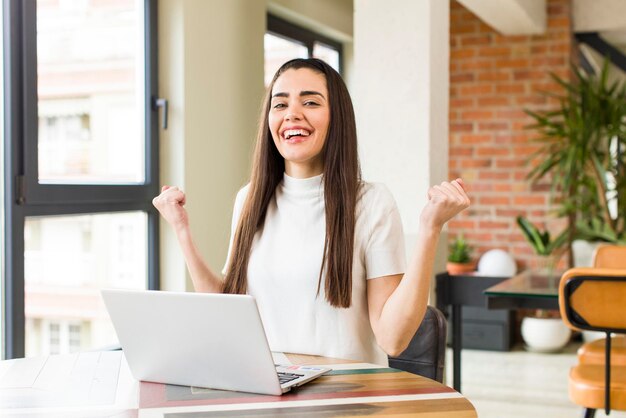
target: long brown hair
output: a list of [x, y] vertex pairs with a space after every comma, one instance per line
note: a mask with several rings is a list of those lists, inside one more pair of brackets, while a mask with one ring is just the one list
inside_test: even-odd
[[243, 294], [247, 292], [247, 271], [251, 248], [255, 233], [263, 226], [268, 206], [276, 188], [283, 178], [285, 163], [273, 142], [268, 122], [272, 89], [277, 79], [287, 70], [306, 68], [325, 76], [329, 98], [330, 118], [323, 154], [324, 166], [323, 176], [326, 224], [325, 244], [318, 285], [318, 296], [320, 291], [322, 278], [325, 274], [324, 289], [327, 301], [334, 307], [350, 308], [352, 292], [352, 270], [356, 205], [361, 176], [358, 158], [355, 117], [352, 103], [347, 89], [340, 75], [326, 63], [318, 59], [294, 59], [283, 64], [275, 74], [266, 94], [260, 118], [249, 189], [235, 232], [223, 292]]

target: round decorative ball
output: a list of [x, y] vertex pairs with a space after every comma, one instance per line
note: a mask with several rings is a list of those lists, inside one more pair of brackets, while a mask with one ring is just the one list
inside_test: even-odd
[[488, 250], [485, 254], [483, 254], [478, 263], [477, 273], [481, 276], [506, 277], [514, 276], [517, 271], [517, 267], [512, 255], [501, 249]]

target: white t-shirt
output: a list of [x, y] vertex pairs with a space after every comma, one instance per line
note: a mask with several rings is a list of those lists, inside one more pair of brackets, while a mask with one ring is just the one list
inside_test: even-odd
[[[393, 197], [386, 187], [380, 184], [363, 183], [357, 203], [353, 265], [352, 304], [348, 309], [332, 307], [325, 299], [323, 276], [319, 297], [317, 290], [325, 237], [325, 208], [322, 175], [306, 179], [295, 179], [285, 174], [269, 205], [263, 227], [255, 234], [248, 267], [248, 293], [256, 298], [271, 350], [275, 351], [308, 354], [363, 361], [383, 365], [388, 365], [387, 355], [377, 344], [369, 321], [366, 280], [388, 275], [403, 273], [405, 269], [404, 238], [400, 216]], [[237, 195], [233, 216], [230, 251], [234, 233], [249, 187], [245, 186]]]

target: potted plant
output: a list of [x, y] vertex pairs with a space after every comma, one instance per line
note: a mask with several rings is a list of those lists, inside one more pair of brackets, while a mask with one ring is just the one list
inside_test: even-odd
[[[563, 87], [563, 94], [544, 93], [559, 100], [560, 106], [556, 110], [540, 112], [525, 111], [534, 119], [534, 123], [528, 127], [536, 130], [540, 135], [537, 140], [541, 147], [532, 157], [530, 161], [538, 162], [530, 172], [529, 177], [534, 183], [545, 179], [551, 183], [552, 195], [559, 209], [557, 214], [568, 218], [569, 230], [566, 244], [569, 249], [573, 241], [578, 238], [618, 243], [626, 241], [626, 222], [621, 214], [626, 213], [626, 83], [610, 82], [608, 76], [609, 62], [607, 59], [600, 74], [587, 74], [574, 67], [572, 81], [566, 81], [553, 74], [554, 80]], [[569, 265], [573, 266], [573, 258], [570, 250]]]
[[454, 240], [450, 246], [450, 249], [446, 266], [448, 273], [452, 275], [458, 275], [474, 271], [476, 267], [476, 263], [471, 258], [471, 251], [473, 250], [461, 234]]
[[516, 219], [518, 225], [537, 256], [541, 257], [541, 273], [548, 276], [552, 276], [556, 265], [566, 249], [567, 240], [569, 231], [566, 229], [559, 234], [556, 238], [552, 239], [549, 231], [540, 229], [526, 218], [519, 215]]
[[[541, 309], [537, 309], [522, 319], [521, 334], [527, 348], [532, 351], [545, 352], [553, 352], [561, 350], [569, 341], [572, 332], [560, 318], [559, 312]], [[516, 220], [524, 235], [536, 254], [543, 260], [541, 269], [539, 273], [551, 279], [554, 274], [556, 264], [566, 248], [569, 230], [565, 229], [556, 238], [552, 239], [549, 230], [542, 230], [522, 216], [518, 216]]]

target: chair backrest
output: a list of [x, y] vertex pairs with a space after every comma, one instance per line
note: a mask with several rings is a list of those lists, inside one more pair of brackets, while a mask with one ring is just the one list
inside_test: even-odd
[[394, 368], [423, 376], [437, 381], [443, 384], [447, 330], [447, 325], [445, 317], [441, 311], [432, 306], [428, 306], [423, 320], [421, 324], [406, 350], [397, 357], [389, 357], [389, 365]]
[[596, 248], [593, 257], [593, 267], [600, 268], [609, 268], [626, 269], [626, 246], [616, 245], [601, 245]]
[[607, 332], [626, 333], [626, 316], [623, 309], [626, 305], [626, 269], [580, 268], [574, 268], [565, 272], [560, 280], [559, 293], [559, 301], [561, 316], [567, 325], [575, 329], [591, 330]]
[[[626, 315], [624, 315], [624, 307], [626, 303], [626, 269], [594, 268], [574, 268], [565, 272], [561, 278], [559, 288], [559, 304], [561, 316], [565, 323], [573, 329], [600, 331], [606, 333], [605, 342], [604, 385], [605, 411], [607, 415], [610, 413], [612, 392], [611, 383], [611, 342], [610, 333], [626, 333]], [[570, 394], [572, 386], [572, 375], [570, 375]], [[593, 388], [592, 384], [585, 382], [585, 386]], [[587, 391], [591, 397], [593, 392], [591, 389]]]

